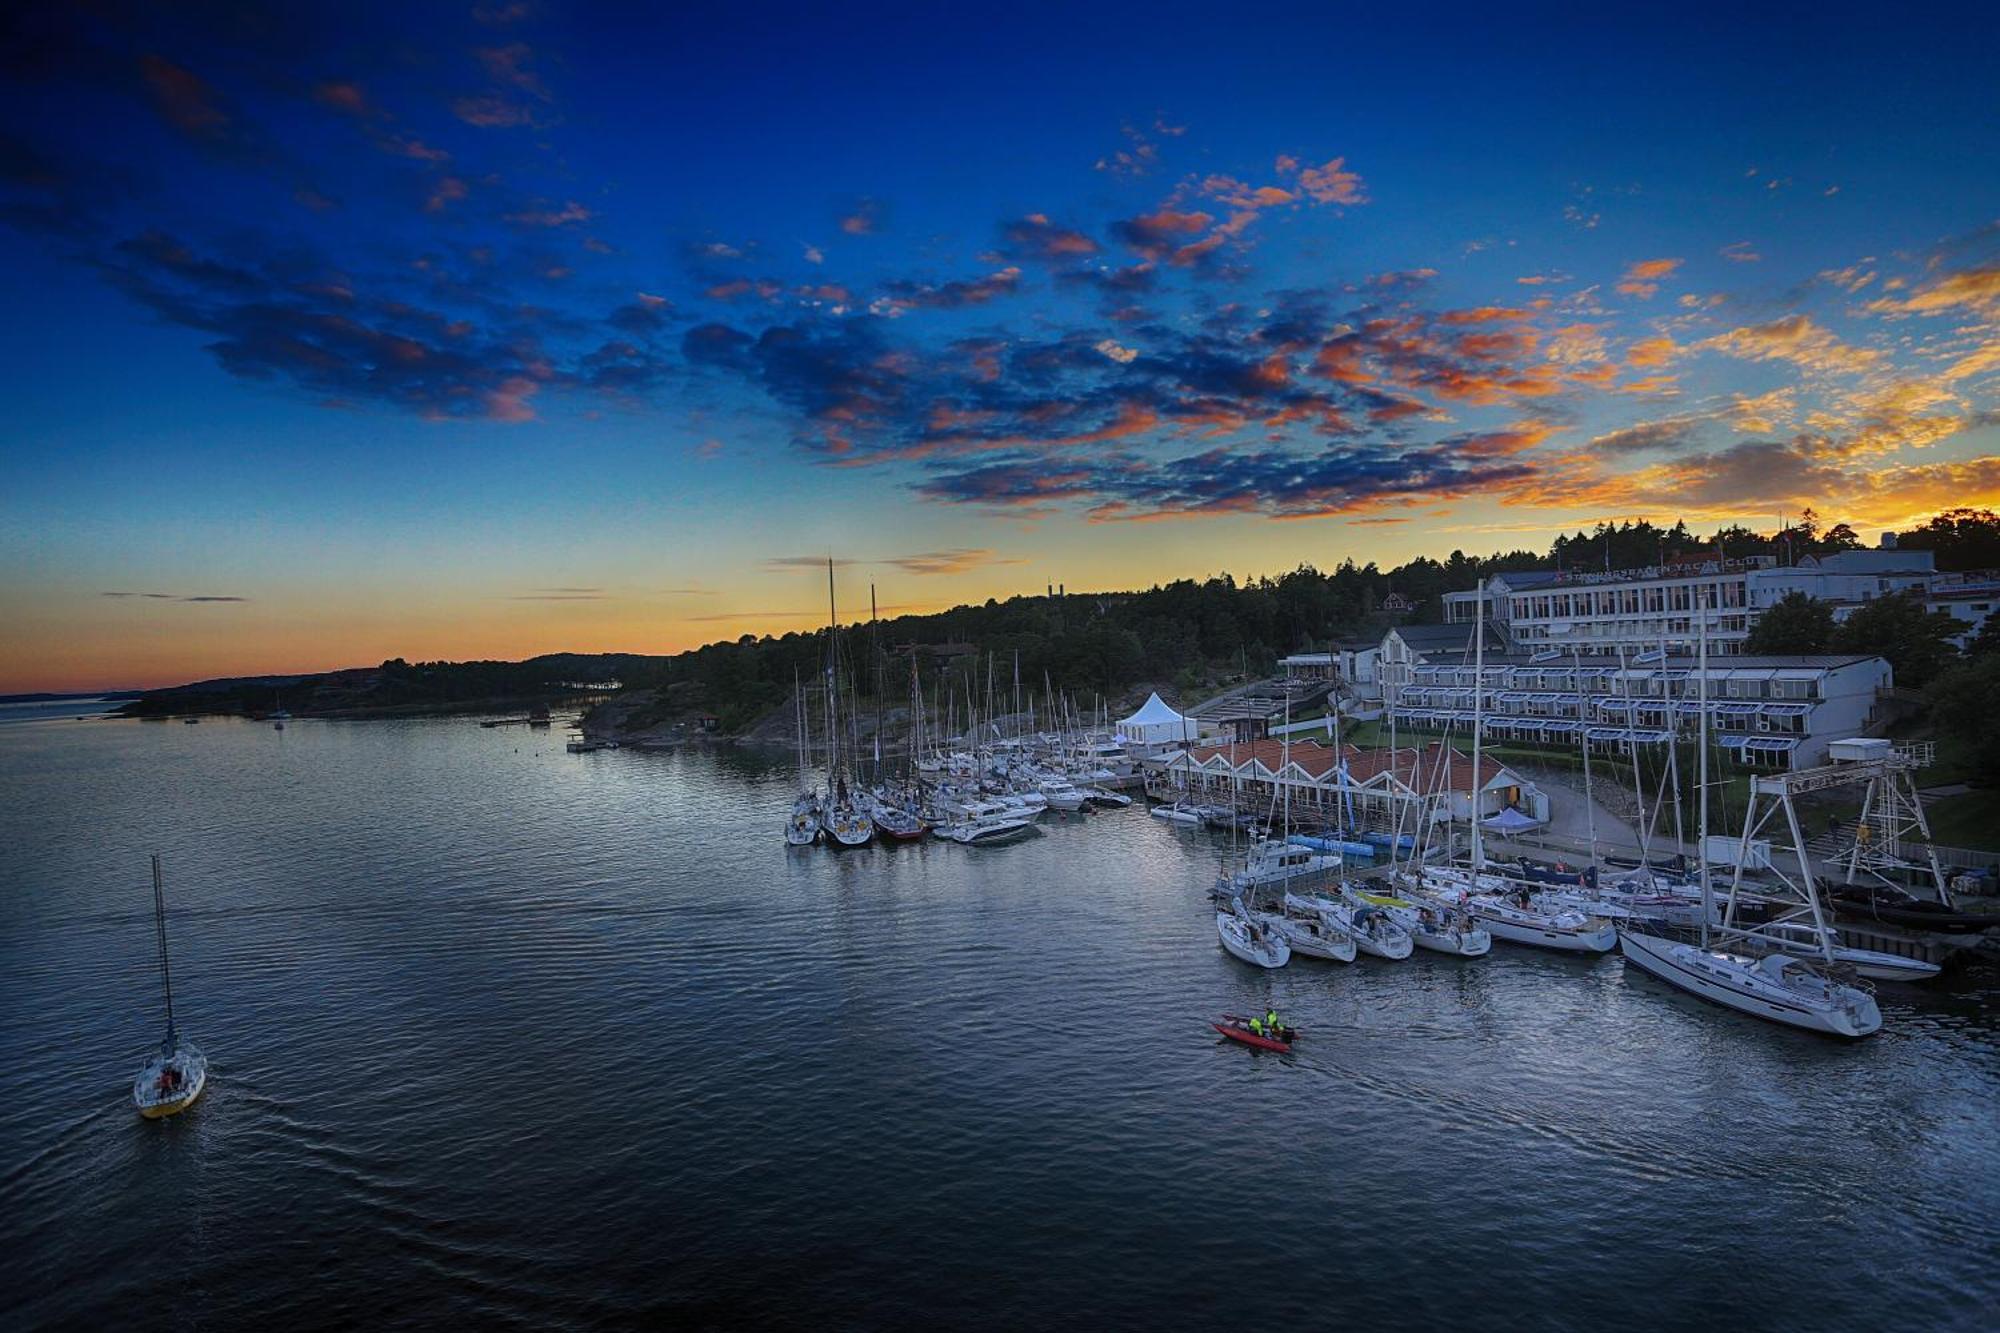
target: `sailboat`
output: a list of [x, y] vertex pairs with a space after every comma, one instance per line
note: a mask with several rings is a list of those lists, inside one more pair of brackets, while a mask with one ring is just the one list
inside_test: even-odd
[[1231, 903], [1229, 910], [1216, 912], [1216, 921], [1220, 942], [1225, 950], [1243, 962], [1269, 969], [1283, 967], [1289, 962], [1291, 951], [1289, 943], [1264, 924], [1253, 918], [1239, 897]]
[[807, 712], [804, 695], [795, 676], [795, 720], [797, 727], [798, 792], [785, 831], [786, 843], [792, 846], [807, 846], [817, 841], [821, 831], [821, 809], [819, 793], [809, 777], [810, 740], [807, 728]]
[[160, 858], [156, 853], [152, 858], [153, 889], [160, 968], [167, 1023], [163, 1042], [138, 1073], [133, 1086], [134, 1103], [142, 1116], [151, 1120], [173, 1115], [191, 1106], [205, 1087], [207, 1060], [199, 1050], [181, 1042], [175, 1022], [171, 985]]
[[821, 821], [833, 847], [857, 847], [867, 845], [874, 838], [875, 828], [871, 815], [850, 791], [847, 776], [840, 762], [838, 703], [838, 628], [834, 597], [834, 566], [828, 559], [829, 617], [827, 673], [828, 787], [828, 803]]
[[[1810, 865], [1801, 865], [1803, 892], [1814, 924], [1822, 927], [1816, 941], [1819, 964], [1781, 950], [1759, 955], [1736, 952], [1711, 942], [1710, 924], [1714, 895], [1708, 855], [1708, 778], [1707, 623], [1709, 608], [1697, 600], [1699, 698], [1697, 714], [1699, 872], [1702, 904], [1697, 941], [1689, 942], [1631, 926], [1619, 932], [1619, 946], [1624, 959], [1651, 975], [1690, 994], [1780, 1024], [1852, 1039], [1878, 1032], [1883, 1023], [1876, 1001], [1868, 990], [1836, 980], [1824, 970], [1836, 961], [1819, 909]], [[1750, 941], [1750, 932], [1726, 933], [1725, 940]]]

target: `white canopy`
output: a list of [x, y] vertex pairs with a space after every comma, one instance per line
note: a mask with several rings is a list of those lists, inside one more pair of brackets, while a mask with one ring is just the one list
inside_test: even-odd
[[1190, 739], [1198, 733], [1198, 725], [1163, 702], [1157, 693], [1152, 693], [1144, 705], [1132, 715], [1117, 722], [1116, 729], [1121, 740], [1128, 743], [1159, 744]]

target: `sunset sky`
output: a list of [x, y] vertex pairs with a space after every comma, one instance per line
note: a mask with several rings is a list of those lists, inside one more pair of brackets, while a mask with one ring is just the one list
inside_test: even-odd
[[1773, 524], [1806, 505], [1873, 536], [1949, 505], [2000, 503], [2000, 51], [1988, 9], [1600, 6], [1587, 27], [1530, 9], [1351, 6], [778, 7], [523, 3], [282, 6], [105, 3], [10, 6], [0, 21], [0, 353], [8, 367], [0, 519], [0, 691], [158, 685], [214, 675], [573, 650], [663, 651], [818, 622], [827, 554], [840, 556], [843, 608], [927, 609], [1065, 582], [1072, 590], [1526, 546], [1608, 516]]

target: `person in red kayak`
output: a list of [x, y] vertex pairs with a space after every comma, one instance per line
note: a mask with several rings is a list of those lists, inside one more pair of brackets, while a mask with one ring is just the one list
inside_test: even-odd
[[1274, 1007], [1268, 1007], [1263, 1021], [1267, 1034], [1274, 1039], [1281, 1037], [1282, 1030]]

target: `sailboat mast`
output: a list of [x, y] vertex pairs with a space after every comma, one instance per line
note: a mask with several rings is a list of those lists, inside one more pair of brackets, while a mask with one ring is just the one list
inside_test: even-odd
[[164, 899], [160, 856], [156, 853], [151, 856], [151, 864], [156, 920], [156, 929], [167, 1022], [167, 1040], [170, 1046], [177, 1038], [172, 998], [167, 936], [164, 917]]
[[[1579, 646], [1572, 640], [1573, 679], [1579, 696], [1579, 711], [1584, 722], [1580, 731], [1586, 819], [1590, 850], [1590, 864], [1594, 871], [1598, 861], [1598, 840], [1591, 764], [1589, 728], [1591, 705], [1585, 686]], [[1630, 725], [1629, 713], [1626, 724]]]
[[1698, 787], [1697, 850], [1701, 896], [1700, 940], [1703, 947], [1707, 947], [1712, 906], [1712, 884], [1706, 851], [1708, 830], [1708, 738], [1706, 613], [1698, 588], [1696, 597], [1698, 650]]
[[829, 620], [825, 699], [828, 746], [828, 766], [829, 800], [834, 795], [832, 790], [838, 779], [838, 715], [836, 687], [837, 683], [837, 613], [835, 605], [834, 564], [830, 556], [827, 564], [829, 599]]
[[[1475, 661], [1473, 756], [1470, 801], [1472, 872], [1475, 878], [1470, 882], [1477, 884], [1476, 876], [1483, 867], [1483, 849], [1480, 814], [1480, 778], [1483, 732], [1483, 658], [1486, 580], [1482, 578], [1477, 582], [1476, 615], [1474, 629]], [[1440, 753], [1440, 760], [1449, 765], [1444, 754]]]

